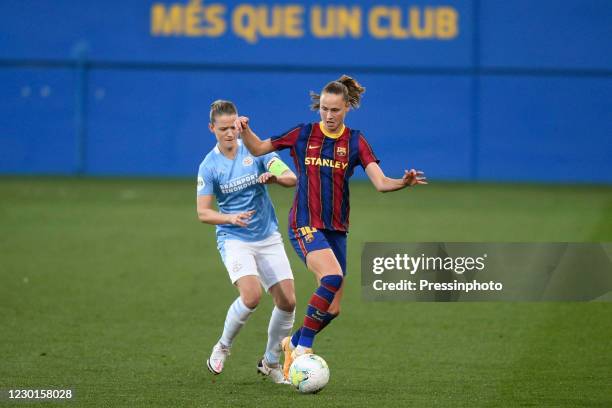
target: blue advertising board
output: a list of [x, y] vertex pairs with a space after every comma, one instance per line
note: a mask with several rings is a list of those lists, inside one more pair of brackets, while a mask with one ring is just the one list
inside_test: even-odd
[[77, 2], [71, 1], [43, 2], [10, 0], [0, 3], [0, 15], [12, 17], [3, 19], [4, 35], [0, 36], [0, 58], [27, 59], [64, 59], [73, 57], [77, 49], [86, 47], [91, 60], [116, 61], [204, 63], [261, 65], [338, 66], [390, 67], [421, 66], [465, 67], [470, 65], [472, 13], [470, 0], [392, 2], [388, 1], [343, 1], [331, 4], [290, 0], [270, 2], [232, 1], [137, 1]]
[[399, 175], [407, 167], [424, 168], [431, 179], [612, 183], [612, 113], [612, 2], [606, 0], [518, 1], [482, 0], [341, 0], [330, 3], [283, 0], [272, 1], [138, 0], [126, 2], [4, 0], [0, 4], [3, 25], [0, 42], [0, 173], [178, 176], [192, 176], [201, 158], [215, 143], [207, 129], [208, 105], [217, 98], [234, 100], [264, 138], [300, 122], [317, 120], [317, 114], [308, 110], [308, 91], [318, 91], [328, 82], [346, 73], [355, 77], [367, 88], [361, 109], [349, 113], [348, 125], [363, 130], [389, 175]]
[[559, 70], [568, 69], [612, 70], [612, 3], [608, 0], [516, 0], [510, 1], [489, 0], [481, 2], [481, 62], [484, 67], [515, 68], [542, 68]]

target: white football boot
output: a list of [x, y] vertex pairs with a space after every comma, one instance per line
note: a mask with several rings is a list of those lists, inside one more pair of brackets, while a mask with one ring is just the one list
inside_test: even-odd
[[262, 375], [269, 377], [274, 383], [281, 384], [288, 384], [290, 383], [286, 380], [282, 370], [279, 364], [276, 364], [276, 366], [271, 366], [267, 364], [265, 358], [262, 358], [258, 363], [257, 368], [257, 372]]
[[224, 367], [224, 363], [227, 358], [230, 354], [230, 349], [218, 342], [213, 348], [209, 359], [207, 359], [206, 364], [209, 371], [214, 374], [217, 375], [221, 373]]

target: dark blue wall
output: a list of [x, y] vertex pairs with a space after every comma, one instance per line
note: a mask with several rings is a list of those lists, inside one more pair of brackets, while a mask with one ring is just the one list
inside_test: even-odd
[[[348, 125], [364, 130], [388, 174], [397, 176], [408, 166], [423, 168], [433, 179], [612, 183], [612, 2], [592, 0], [550, 1], [340, 1], [333, 4], [361, 13], [360, 35], [319, 39], [310, 27], [311, 2], [203, 2], [203, 6], [224, 6], [225, 31], [218, 35], [153, 32], [152, 14], [155, 6], [186, 8], [189, 2], [41, 2], [8, 0], [0, 3], [4, 24], [0, 39], [0, 173], [123, 175], [193, 175], [201, 159], [215, 142], [207, 127], [208, 106], [214, 98], [234, 99], [242, 113], [251, 117], [254, 129], [264, 138], [301, 122], [318, 120], [308, 109], [308, 93], [345, 72], [354, 76], [368, 88], [361, 108], [349, 114]], [[242, 7], [273, 6], [302, 5], [303, 33], [296, 39], [281, 34], [251, 42], [235, 30], [231, 17]], [[449, 38], [435, 29], [424, 38], [380, 39], [367, 23], [376, 7], [386, 13], [400, 12], [400, 26], [406, 28], [409, 10], [446, 13], [450, 10], [457, 15], [456, 33]], [[391, 16], [377, 20], [383, 33], [391, 33]]]

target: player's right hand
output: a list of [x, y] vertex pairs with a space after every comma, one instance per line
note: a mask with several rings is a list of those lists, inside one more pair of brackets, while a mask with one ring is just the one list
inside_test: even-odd
[[246, 227], [248, 224], [249, 219], [252, 217], [255, 212], [255, 210], [251, 210], [245, 212], [234, 214], [230, 214], [229, 217], [229, 222], [230, 224], [242, 227]]
[[240, 132], [244, 131], [244, 130], [248, 129], [249, 119], [250, 118], [243, 116], [241, 116], [236, 119], [235, 124], [236, 129]]

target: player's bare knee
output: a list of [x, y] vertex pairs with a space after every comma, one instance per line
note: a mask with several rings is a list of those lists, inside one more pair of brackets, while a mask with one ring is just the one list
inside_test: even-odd
[[287, 299], [286, 308], [285, 310], [287, 311], [291, 311], [295, 310], [296, 304], [296, 300], [295, 295], [291, 294], [289, 298]]
[[286, 312], [291, 312], [295, 309], [296, 301], [294, 293], [286, 292], [279, 292], [274, 297], [274, 302], [277, 307], [282, 310]]
[[253, 309], [257, 307], [259, 303], [260, 299], [260, 296], [252, 295], [242, 296], [242, 300], [246, 307], [250, 308], [248, 309]]
[[247, 307], [251, 309], [255, 308], [259, 304], [261, 297], [261, 289], [257, 288], [257, 289], [253, 288], [251, 289], [242, 291], [240, 295], [243, 302]]
[[279, 301], [277, 305], [280, 309], [286, 312], [290, 312], [294, 311], [296, 304], [295, 296], [290, 295], [286, 297], [285, 297]]

